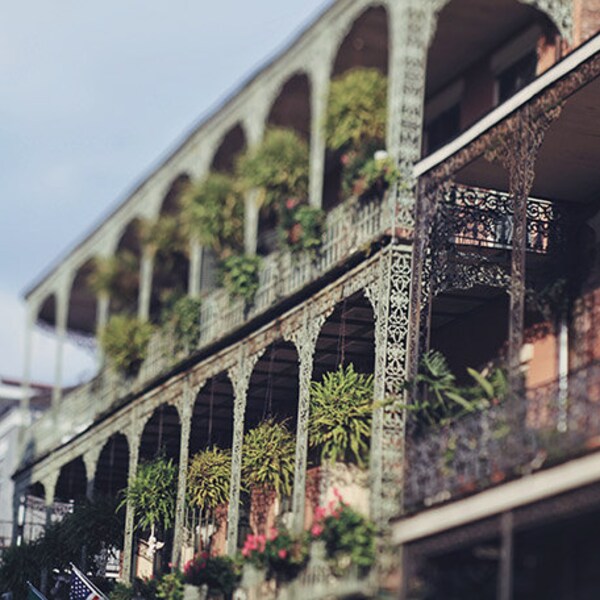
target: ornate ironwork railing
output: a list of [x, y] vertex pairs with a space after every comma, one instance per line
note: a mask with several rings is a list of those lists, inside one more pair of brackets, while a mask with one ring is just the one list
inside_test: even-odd
[[405, 505], [408, 511], [454, 499], [543, 468], [557, 464], [600, 448], [600, 362], [594, 362], [569, 374], [566, 379], [554, 381], [526, 391], [519, 405], [506, 401], [479, 412], [470, 414], [443, 426], [420, 428], [416, 425], [409, 427], [406, 450]]
[[[510, 249], [513, 235], [513, 216], [512, 201], [509, 194], [493, 190], [459, 185], [452, 185], [444, 196], [438, 227], [442, 230], [440, 234], [449, 242], [463, 246], [472, 246], [495, 249]], [[529, 199], [527, 205], [527, 250], [534, 253], [545, 254], [558, 250], [561, 246], [565, 230], [565, 215], [558, 204], [545, 200]]]
[[154, 335], [149, 346], [147, 356], [136, 379], [125, 379], [105, 367], [96, 378], [65, 395], [56, 414], [50, 411], [42, 416], [31, 428], [29, 458], [40, 455], [67, 441], [91, 425], [98, 416], [107, 411], [119, 400], [140, 389], [146, 383], [166, 372], [175, 364], [196, 350], [204, 348], [238, 328], [247, 320], [260, 315], [283, 299], [295, 293], [327, 272], [385, 232], [383, 215], [388, 203], [378, 199], [359, 201], [353, 198], [327, 213], [322, 246], [317, 256], [293, 255], [288, 251], [276, 251], [263, 258], [259, 274], [259, 287], [252, 306], [247, 308], [242, 300], [231, 298], [223, 288], [216, 289], [205, 296], [202, 301], [200, 339], [197, 347], [178, 349], [174, 337], [162, 330]]

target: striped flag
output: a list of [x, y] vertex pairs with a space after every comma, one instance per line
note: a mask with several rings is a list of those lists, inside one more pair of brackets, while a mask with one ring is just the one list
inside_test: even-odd
[[71, 564], [71, 584], [69, 596], [69, 600], [107, 600], [107, 598], [78, 568]]

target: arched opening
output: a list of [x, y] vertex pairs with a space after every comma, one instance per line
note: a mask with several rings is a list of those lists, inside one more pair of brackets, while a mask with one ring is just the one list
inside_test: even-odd
[[62, 467], [57, 481], [54, 498], [54, 512], [63, 511], [64, 515], [64, 505], [76, 503], [85, 499], [87, 490], [87, 478], [85, 464], [82, 457], [77, 457]]
[[[211, 477], [216, 477], [216, 463], [223, 454], [230, 457], [233, 438], [234, 393], [230, 379], [224, 371], [208, 380], [199, 391], [194, 404], [190, 434], [189, 451], [191, 462], [200, 461], [201, 456], [209, 456], [203, 468], [204, 473]], [[186, 526], [191, 544], [191, 548], [184, 548], [182, 555], [192, 555], [201, 549], [209, 551], [214, 555], [224, 554], [226, 549], [228, 503], [219, 504], [213, 501], [214, 493], [198, 494], [206, 504], [200, 506], [194, 502], [188, 505], [186, 513]], [[228, 470], [218, 481], [219, 486], [229, 486]], [[210, 452], [217, 453], [217, 458], [210, 458]]]
[[181, 213], [181, 199], [190, 185], [190, 177], [186, 174], [181, 174], [172, 183], [163, 201], [158, 219], [152, 228], [152, 238], [149, 242], [154, 242], [156, 249], [154, 260], [150, 313], [152, 321], [158, 321], [164, 308], [170, 306], [180, 297], [186, 293], [189, 273], [189, 244], [184, 232], [184, 228]]
[[95, 259], [90, 259], [83, 264], [77, 271], [70, 292], [67, 328], [71, 331], [88, 336], [93, 335], [96, 329], [97, 311], [97, 297], [90, 285], [90, 278], [94, 271]]
[[428, 53], [426, 79], [423, 142], [423, 154], [429, 154], [450, 141], [498, 104], [502, 103], [560, 58], [561, 44], [556, 28], [542, 11], [515, 0], [499, 0], [491, 3], [486, 0], [451, 0], [438, 14], [436, 32]]
[[246, 137], [242, 126], [238, 124], [228, 131], [223, 138], [213, 158], [211, 165], [211, 170], [227, 173], [233, 173], [235, 166], [236, 158], [243, 152], [247, 145]]
[[[386, 9], [382, 6], [375, 6], [367, 9], [355, 20], [340, 46], [333, 64], [332, 77], [335, 81], [358, 69], [373, 69], [387, 77], [389, 46], [388, 15]], [[351, 168], [343, 158], [347, 149], [334, 149], [328, 148], [326, 155], [323, 196], [323, 208], [327, 210], [332, 208], [342, 201], [349, 192], [344, 180], [348, 178], [347, 172]], [[359, 149], [372, 154], [371, 149]]]
[[[367, 468], [370, 443], [370, 433], [359, 436], [353, 435], [354, 443], [349, 435], [336, 446], [339, 451], [334, 459], [332, 454], [324, 454], [323, 437], [332, 435], [334, 426], [345, 432], [357, 431], [360, 425], [370, 432], [373, 396], [373, 378], [375, 363], [375, 327], [373, 310], [364, 293], [360, 292], [340, 302], [324, 324], [317, 340], [313, 364], [313, 386], [311, 392], [311, 423], [309, 427], [309, 458], [306, 482], [305, 525], [310, 526], [316, 508], [335, 500], [334, 487], [346, 502], [364, 514], [369, 514], [369, 481]], [[353, 416], [344, 417], [344, 406], [353, 406]], [[361, 446], [357, 453], [350, 449], [360, 438]], [[318, 409], [314, 403], [316, 394], [320, 397]]]
[[[152, 415], [145, 425], [143, 430], [139, 448], [139, 460], [138, 473], [151, 463], [156, 467], [158, 461], [172, 461], [176, 471], [180, 456], [180, 447], [181, 429], [178, 411], [173, 405], [163, 404], [156, 408]], [[153, 526], [146, 529], [137, 528], [137, 536], [135, 568], [137, 577], [151, 577], [164, 569], [166, 559], [172, 554], [175, 498], [177, 493], [177, 475], [175, 475], [172, 491], [172, 504], [165, 499], [164, 504], [171, 504], [172, 510], [168, 520], [163, 522], [165, 510], [158, 515]], [[155, 484], [143, 486], [148, 489]], [[159, 493], [166, 493], [163, 487]], [[162, 474], [168, 469], [162, 469]], [[138, 513], [135, 518], [140, 518]]]
[[[285, 82], [271, 107], [267, 120], [267, 127], [287, 129], [293, 131], [308, 144], [310, 143], [311, 113], [311, 86], [307, 73], [296, 73]], [[257, 248], [257, 253], [261, 255], [267, 255], [278, 248], [278, 211], [270, 207], [261, 207], [259, 214]], [[307, 198], [298, 198], [302, 201], [307, 201]]]
[[99, 457], [94, 478], [94, 497], [116, 498], [121, 491], [127, 487], [128, 479], [129, 457], [129, 451], [128, 442], [126, 436], [120, 433], [116, 433], [110, 437], [103, 447]]
[[44, 485], [40, 482], [34, 482], [28, 486], [24, 496], [19, 499], [24, 508], [22, 531], [22, 539], [26, 542], [32, 542], [41, 536], [45, 532], [47, 514], [46, 507], [46, 494]]
[[[280, 340], [269, 346], [254, 368], [249, 384], [244, 425], [246, 434], [260, 426], [271, 423], [276, 427], [282, 426], [288, 439], [295, 439], [298, 407], [299, 380], [297, 351], [292, 343]], [[247, 493], [243, 495], [243, 508], [240, 520], [239, 542], [243, 543], [248, 533], [264, 533], [276, 524], [277, 520], [291, 510], [291, 496], [283, 490], [279, 492], [267, 486], [263, 490], [242, 481]], [[282, 467], [279, 472], [283, 473], [286, 463], [293, 468], [295, 453], [295, 442], [283, 444], [280, 455], [277, 459]], [[252, 453], [257, 454], [257, 448], [252, 448]], [[269, 438], [265, 438], [265, 446], [269, 443]], [[252, 464], [253, 473], [258, 467]], [[290, 481], [293, 481], [293, 471], [290, 475]]]
[[41, 305], [37, 315], [37, 320], [41, 325], [45, 325], [49, 326], [53, 328], [56, 324], [56, 306], [57, 302], [55, 294], [51, 294], [47, 296]]
[[142, 253], [141, 233], [142, 225], [140, 219], [136, 218], [129, 223], [123, 232], [113, 259], [115, 262], [112, 277], [110, 295], [110, 310], [111, 314], [121, 313], [136, 314], [138, 305], [140, 278], [140, 269]]
[[145, 425], [141, 439], [139, 452], [140, 460], [151, 460], [161, 455], [176, 462], [179, 462], [180, 444], [180, 425], [179, 416], [176, 408], [170, 405], [162, 404], [154, 412], [152, 416]]

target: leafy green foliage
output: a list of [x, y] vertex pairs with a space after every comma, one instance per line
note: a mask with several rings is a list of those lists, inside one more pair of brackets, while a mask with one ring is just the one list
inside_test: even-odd
[[106, 294], [110, 296], [114, 309], [118, 311], [136, 306], [139, 284], [140, 261], [138, 256], [129, 250], [121, 250], [113, 256], [95, 259], [93, 269], [88, 277], [87, 282], [93, 292], [97, 294]]
[[207, 585], [210, 592], [217, 593], [221, 593], [228, 597], [233, 593], [235, 587], [239, 580], [239, 576], [235, 568], [234, 562], [230, 557], [222, 556], [211, 557], [205, 552], [196, 555], [184, 565], [184, 579], [186, 583], [198, 586]]
[[327, 555], [335, 574], [341, 575], [353, 565], [358, 567], [363, 572], [371, 567], [375, 561], [375, 540], [376, 528], [374, 524], [346, 504], [341, 501], [336, 505], [330, 505], [327, 510], [322, 508], [316, 512], [316, 519], [311, 529], [311, 533], [314, 539], [324, 541], [326, 546]]
[[118, 508], [124, 507], [129, 502], [136, 512], [136, 529], [154, 529], [158, 524], [167, 530], [174, 522], [178, 471], [177, 467], [172, 460], [161, 456], [153, 460], [141, 463], [135, 478], [123, 492], [123, 498]]
[[321, 209], [310, 206], [295, 199], [289, 199], [281, 205], [280, 224], [280, 230], [283, 241], [293, 253], [305, 251], [314, 255], [318, 252], [323, 240], [323, 232], [325, 221], [325, 212]]
[[165, 600], [183, 600], [184, 592], [184, 582], [183, 575], [177, 571], [173, 571], [173, 572], [162, 575], [158, 581], [156, 587], [156, 597]]
[[2, 551], [0, 566], [0, 590], [4, 591], [12, 591], [14, 600], [26, 600], [27, 596], [27, 587], [26, 582], [29, 581], [38, 588], [40, 585], [40, 579], [42, 568], [37, 553], [37, 547], [36, 543], [25, 543], [20, 546], [11, 546]]
[[242, 298], [248, 305], [252, 304], [259, 286], [259, 270], [261, 262], [260, 257], [247, 255], [232, 255], [223, 261], [220, 272], [220, 276], [221, 282], [233, 298]]
[[109, 320], [106, 326], [100, 333], [100, 344], [103, 351], [115, 369], [127, 375], [135, 375], [138, 371], [147, 354], [148, 345], [153, 332], [153, 326], [149, 323], [128, 315], [113, 315]]
[[373, 375], [358, 374], [351, 363], [345, 369], [341, 364], [337, 371], [326, 373], [321, 382], [312, 382], [311, 387], [309, 433], [309, 446], [321, 449], [321, 462], [353, 462], [363, 467], [367, 462], [371, 429], [373, 398]]
[[526, 289], [526, 303], [529, 310], [539, 313], [547, 322], [555, 322], [562, 316], [566, 315], [569, 309], [570, 298], [569, 297], [568, 280], [564, 277], [557, 277], [539, 290], [535, 290], [530, 288]]
[[185, 295], [180, 297], [173, 303], [165, 308], [162, 315], [162, 320], [165, 326], [172, 328], [176, 340], [177, 346], [176, 350], [189, 350], [195, 348], [198, 344], [200, 338], [201, 328], [201, 312], [202, 300]]
[[376, 69], [358, 68], [347, 72], [332, 81], [331, 85], [325, 124], [325, 133], [327, 146], [333, 150], [342, 150], [353, 149], [358, 151], [367, 143], [373, 140], [377, 140], [382, 144], [386, 134], [387, 102], [387, 78]]
[[210, 247], [221, 260], [225, 259], [230, 255], [240, 253], [243, 249], [243, 243], [244, 199], [234, 178], [228, 174], [214, 172], [209, 174], [189, 191], [184, 197], [184, 214], [192, 234], [196, 236], [202, 245]]
[[162, 215], [154, 220], [146, 220], [141, 223], [140, 232], [140, 238], [143, 245], [151, 247], [156, 252], [166, 255], [175, 252], [186, 253], [188, 248], [187, 238], [180, 215]]
[[407, 382], [406, 387], [410, 389], [416, 385], [420, 386], [424, 399], [406, 407], [416, 413], [427, 425], [438, 424], [443, 425], [466, 414], [485, 409], [493, 402], [503, 400], [508, 392], [508, 383], [503, 370], [497, 367], [479, 372], [471, 368], [466, 369], [468, 373], [475, 382], [470, 386], [461, 386], [457, 384], [456, 377], [450, 368], [444, 355], [436, 350], [431, 350], [422, 356], [419, 366], [419, 370], [414, 382]]
[[277, 128], [272, 128], [267, 131], [261, 144], [254, 148], [248, 150], [238, 161], [237, 170], [245, 187], [249, 189], [257, 188], [263, 192], [263, 208], [273, 207], [288, 198], [306, 198], [308, 191], [309, 152], [307, 142], [291, 129]]
[[109, 600], [133, 600], [135, 593], [133, 586], [118, 581], [110, 592], [108, 596]]
[[288, 429], [285, 423], [280, 423], [271, 418], [265, 420], [256, 427], [245, 434], [243, 443], [242, 458], [242, 480], [245, 487], [249, 489], [256, 488], [264, 490], [272, 490], [279, 494], [290, 495], [294, 471], [295, 453], [295, 437]]
[[231, 470], [231, 451], [214, 447], [199, 452], [192, 457], [188, 470], [187, 482], [188, 496], [190, 501], [202, 510], [213, 510], [222, 505], [227, 503], [229, 499]]

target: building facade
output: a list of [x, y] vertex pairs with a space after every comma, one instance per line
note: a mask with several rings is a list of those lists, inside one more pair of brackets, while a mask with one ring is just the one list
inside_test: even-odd
[[[282, 414], [296, 426], [296, 457], [289, 521], [300, 530], [309, 518], [307, 487], [310, 383], [345, 363], [374, 376], [375, 386], [368, 477], [368, 513], [385, 534], [374, 584], [407, 598], [534, 598], [547, 588], [565, 599], [600, 589], [593, 567], [578, 557], [563, 561], [548, 539], [585, 549], [600, 511], [598, 484], [598, 344], [596, 338], [598, 160], [600, 156], [600, 3], [595, 0], [341, 0], [333, 4], [280, 55], [261, 69], [190, 135], [107, 219], [48, 271], [27, 293], [29, 329], [40, 321], [55, 328], [57, 339], [56, 382], [50, 411], [25, 430], [22, 464], [15, 476], [16, 496], [39, 495], [48, 506], [95, 494], [113, 494], [134, 477], [139, 463], [161, 447], [180, 465], [172, 560], [180, 565], [187, 532], [186, 477], [188, 458], [215, 441], [232, 449], [232, 475], [225, 551], [237, 550], [240, 516], [242, 441], [244, 432], [266, 414]], [[292, 128], [310, 144], [309, 203], [327, 212], [319, 256], [296, 256], [271, 244], [272, 229], [261, 215], [256, 193], [246, 194], [243, 243], [248, 254], [262, 254], [258, 289], [251, 307], [231, 297], [214, 282], [211, 253], [192, 238], [177, 273], [191, 296], [202, 298], [200, 337], [193, 347], [181, 352], [167, 333], [156, 333], [137, 376], [125, 378], [104, 364], [92, 381], [62, 394], [63, 344], [67, 335], [94, 336], [115, 310], [115, 298], [93, 292], [88, 281], [95, 259], [129, 252], [139, 273], [132, 295], [138, 318], [154, 321], [170, 275], [161, 270], [162, 255], [140, 238], [138, 223], [170, 215], [186, 182], [199, 180], [212, 170], [229, 171], [241, 149], [258, 146], [269, 126]], [[339, 159], [327, 149], [323, 130], [330, 82], [355, 67], [378, 68], [388, 80], [386, 149], [399, 168], [403, 185], [395, 184], [384, 194], [359, 199], [339, 197]], [[487, 407], [427, 427], [410, 406], [419, 406], [423, 386], [411, 386], [429, 349], [441, 350], [459, 379], [502, 358], [509, 374], [507, 399], [488, 398]], [[133, 511], [127, 510], [122, 577], [130, 580], [134, 569]], [[543, 583], [543, 571], [560, 562], [552, 584]]]

